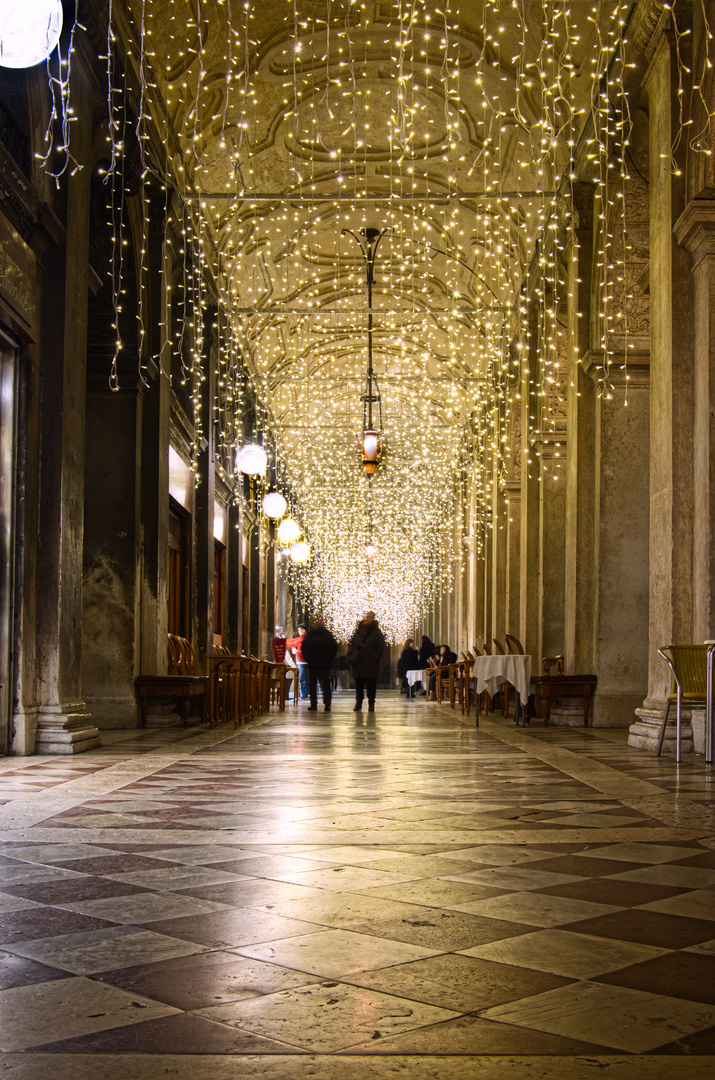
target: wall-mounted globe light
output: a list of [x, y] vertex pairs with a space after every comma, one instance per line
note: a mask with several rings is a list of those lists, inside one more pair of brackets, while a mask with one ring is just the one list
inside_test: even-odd
[[258, 475], [265, 472], [267, 465], [267, 456], [263, 448], [257, 444], [246, 444], [238, 451], [237, 458], [237, 466], [240, 471], [248, 475]]
[[278, 492], [270, 492], [263, 497], [262, 504], [263, 512], [268, 518], [275, 519], [279, 519], [285, 514], [287, 507], [287, 503], [284, 497]]
[[368, 559], [373, 559], [377, 553], [377, 549], [375, 545], [371, 543], [368, 543], [365, 548], [365, 554]]
[[0, 4], [0, 66], [10, 68], [30, 68], [46, 60], [57, 45], [62, 28], [63, 16], [61, 0], [3, 0]]
[[278, 539], [283, 543], [287, 544], [292, 543], [297, 540], [300, 534], [300, 528], [297, 522], [293, 519], [289, 518], [285, 518], [281, 523], [278, 529]]
[[306, 562], [310, 558], [311, 550], [309, 545], [304, 542], [293, 543], [290, 549], [290, 555], [293, 562], [298, 564]]

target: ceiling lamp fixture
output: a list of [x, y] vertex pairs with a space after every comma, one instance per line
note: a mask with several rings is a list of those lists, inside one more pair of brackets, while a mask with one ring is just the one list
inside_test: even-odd
[[305, 563], [310, 558], [311, 552], [310, 546], [304, 542], [297, 542], [292, 544], [290, 551], [290, 555], [293, 562], [298, 564]]
[[257, 444], [251, 443], [243, 446], [239, 451], [237, 455], [237, 466], [240, 471], [248, 475], [259, 475], [265, 472], [267, 465], [267, 456], [263, 448]]
[[[365, 392], [363, 396], [363, 430], [361, 439], [362, 461], [365, 474], [369, 479], [374, 475], [382, 459], [384, 446], [382, 426], [381, 398], [373, 364], [373, 326], [372, 303], [375, 258], [379, 242], [389, 229], [378, 230], [373, 228], [363, 228], [359, 235], [348, 229], [342, 229], [342, 235], [348, 234], [353, 237], [359, 245], [365, 262], [368, 299], [368, 329], [367, 333], [368, 351], [368, 363]], [[378, 427], [374, 425], [373, 405], [377, 405]]]
[[300, 535], [300, 528], [297, 522], [291, 518], [285, 518], [280, 524], [278, 531], [278, 539], [283, 543], [290, 544], [297, 540]]
[[62, 30], [63, 16], [61, 0], [4, 0], [0, 5], [0, 66], [16, 69], [33, 67], [47, 59], [56, 47]]
[[286, 511], [287, 507], [287, 503], [284, 497], [278, 492], [270, 492], [265, 495], [262, 501], [262, 506], [264, 514], [269, 518], [274, 519], [282, 518]]
[[365, 550], [365, 554], [368, 559], [373, 559], [377, 553], [377, 547], [371, 542], [366, 545]]

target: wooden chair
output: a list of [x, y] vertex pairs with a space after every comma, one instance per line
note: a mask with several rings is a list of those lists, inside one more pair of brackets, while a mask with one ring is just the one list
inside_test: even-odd
[[175, 699], [178, 713], [187, 727], [192, 699], [200, 699], [202, 703], [202, 721], [207, 718], [209, 687], [209, 676], [197, 676], [195, 672], [193, 648], [188, 640], [174, 635], [168, 635], [168, 675], [140, 675], [135, 680], [135, 687], [140, 706], [140, 723], [143, 728], [146, 724], [149, 697]]
[[524, 650], [522, 644], [515, 636], [505, 633], [504, 637], [510, 653], [516, 655], [524, 655]]

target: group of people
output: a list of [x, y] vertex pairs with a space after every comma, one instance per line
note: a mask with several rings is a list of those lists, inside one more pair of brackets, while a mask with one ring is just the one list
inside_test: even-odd
[[[311, 700], [307, 711], [318, 711], [318, 686], [321, 690], [325, 712], [331, 711], [334, 673], [333, 669], [339, 650], [339, 643], [319, 616], [311, 620], [310, 629], [304, 622], [297, 625], [297, 636], [287, 639], [282, 636], [282, 628], [278, 626], [271, 644], [275, 663], [286, 663], [289, 649], [294, 650], [297, 667], [301, 700]], [[366, 696], [370, 713], [375, 711], [376, 690], [382, 657], [386, 647], [386, 642], [373, 611], [367, 611], [352, 636], [346, 657], [342, 658], [354, 677], [356, 695], [354, 711], [361, 711]], [[398, 677], [402, 678], [403, 690], [409, 698], [413, 698], [418, 691], [429, 700], [436, 700], [436, 669], [457, 662], [457, 655], [445, 644], [437, 646], [424, 634], [418, 651], [412, 638], [407, 640], [398, 662]], [[431, 670], [426, 686], [422, 687], [421, 680], [410, 685], [407, 676], [408, 671]]]
[[[413, 698], [421, 686], [419, 693], [431, 700], [436, 700], [436, 672], [437, 668], [457, 663], [457, 655], [446, 644], [436, 645], [425, 635], [423, 634], [419, 651], [415, 647], [414, 639], [408, 639], [402, 651], [398, 664], [397, 672], [402, 681], [402, 690], [408, 698]], [[428, 686], [422, 688], [422, 683], [419, 679], [411, 685], [407, 677], [408, 671], [423, 671], [431, 668], [436, 669], [429, 673]]]
[[[318, 711], [318, 685], [321, 689], [325, 711], [331, 711], [333, 686], [331, 669], [340, 648], [335, 637], [326, 627], [322, 618], [317, 617], [311, 620], [310, 629], [303, 622], [297, 626], [297, 636], [289, 639], [282, 636], [282, 627], [276, 627], [276, 633], [271, 643], [274, 663], [286, 663], [287, 649], [294, 649], [297, 667], [301, 699], [310, 699], [309, 711]], [[373, 611], [367, 611], [360, 621], [352, 637], [345, 660], [354, 677], [356, 693], [354, 711], [361, 712], [366, 695], [369, 712], [374, 712], [378, 676], [386, 642]]]

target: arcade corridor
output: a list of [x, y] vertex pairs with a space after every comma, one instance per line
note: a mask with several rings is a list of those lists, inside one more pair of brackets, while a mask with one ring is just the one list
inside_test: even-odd
[[698, 758], [681, 765], [627, 748], [624, 730], [514, 728], [512, 722], [490, 717], [477, 731], [447, 708], [382, 693], [375, 717], [352, 713], [352, 696], [339, 694], [331, 715], [309, 716], [303, 706], [239, 732], [197, 728], [107, 734], [105, 746], [75, 758], [6, 759], [0, 764], [5, 802], [0, 809], [2, 833], [2, 1067], [11, 1080], [178, 1077], [347, 1080], [408, 1075], [414, 1080], [495, 1077], [706, 1077], [715, 1051], [715, 858], [711, 772]]

